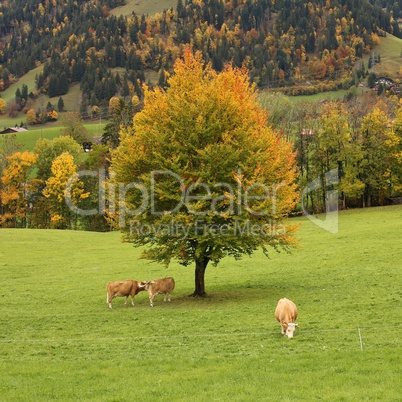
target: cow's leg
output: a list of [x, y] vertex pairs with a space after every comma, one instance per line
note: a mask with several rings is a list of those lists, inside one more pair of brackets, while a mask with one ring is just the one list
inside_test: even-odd
[[171, 300], [171, 294], [172, 293], [168, 292], [168, 302], [172, 301]]
[[127, 306], [128, 296], [129, 298], [128, 294], [126, 297], [125, 295], [125, 301], [124, 305]]
[[150, 295], [149, 297], [150, 303], [150, 307], [151, 307], [155, 306], [153, 304], [153, 299], [155, 295]]
[[166, 302], [167, 293], [168, 292], [164, 293], [164, 302]]
[[111, 305], [112, 298], [109, 294], [109, 292], [107, 292], [107, 303], [109, 308], [112, 308], [112, 303]]

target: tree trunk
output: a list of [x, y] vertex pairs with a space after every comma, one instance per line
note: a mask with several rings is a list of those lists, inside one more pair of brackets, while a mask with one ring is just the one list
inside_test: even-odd
[[366, 186], [366, 205], [367, 207], [371, 207], [372, 195], [371, 186], [372, 185], [368, 184]]
[[204, 297], [206, 296], [205, 287], [205, 280], [204, 282], [205, 271], [210, 258], [206, 257], [202, 259], [194, 261], [196, 262], [195, 275], [195, 289], [194, 293], [189, 296], [198, 297]]

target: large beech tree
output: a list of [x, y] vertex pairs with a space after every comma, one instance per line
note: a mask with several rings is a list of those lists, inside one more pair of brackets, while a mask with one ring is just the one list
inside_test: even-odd
[[186, 51], [183, 59], [176, 61], [173, 75], [169, 78], [167, 89], [145, 89], [144, 109], [135, 116], [133, 125], [121, 132], [121, 144], [112, 153], [112, 170], [120, 203], [116, 221], [125, 234], [124, 239], [136, 246], [147, 246], [142, 257], [169, 265], [173, 258], [185, 266], [195, 263], [195, 296], [205, 296], [204, 274], [209, 262], [216, 264], [226, 256], [240, 257], [251, 254], [260, 247], [267, 254], [270, 245], [278, 250], [296, 245], [294, 235], [295, 227], [284, 223], [284, 219], [299, 197], [295, 185], [295, 158], [291, 144], [274, 132], [267, 124], [267, 113], [258, 105], [254, 88], [249, 82], [248, 71], [227, 66], [220, 74], [213, 71], [210, 65], [205, 65], [200, 55]]

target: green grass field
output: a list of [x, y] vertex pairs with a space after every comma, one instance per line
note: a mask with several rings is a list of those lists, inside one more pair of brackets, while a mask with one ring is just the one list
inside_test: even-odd
[[[22, 144], [24, 148], [32, 151], [38, 139], [43, 137], [51, 140], [61, 135], [61, 129], [64, 128], [57, 125], [50, 127], [46, 127], [46, 125], [41, 129], [30, 130], [27, 132], [19, 133], [17, 137], [18, 138], [18, 142]], [[102, 136], [103, 130], [105, 123], [99, 124], [99, 122], [94, 122], [87, 124], [85, 126], [91, 136]]]
[[[33, 151], [37, 141], [41, 138], [45, 138], [51, 140], [61, 135], [61, 131], [62, 127], [57, 124], [50, 123], [45, 125], [40, 128], [35, 127], [35, 129], [29, 129], [28, 131], [19, 133], [16, 134], [17, 141], [21, 146], [22, 150], [26, 150]], [[90, 135], [90, 136], [97, 137], [102, 136], [105, 123], [101, 123], [93, 121], [94, 122], [85, 125]], [[3, 136], [0, 136], [0, 148], [3, 138]]]
[[339, 90], [337, 91], [332, 91], [311, 95], [303, 95], [292, 97], [290, 97], [290, 99], [296, 102], [307, 100], [311, 102], [317, 102], [325, 100], [328, 101], [333, 101], [340, 100], [349, 92], [346, 90]]
[[43, 69], [43, 65], [42, 65], [30, 71], [26, 74], [19, 78], [18, 81], [10, 85], [10, 87], [4, 91], [0, 93], [1, 97], [6, 101], [8, 105], [14, 103], [15, 99], [15, 93], [18, 88], [22, 88], [23, 83], [28, 86], [28, 92], [33, 91], [35, 87], [35, 78]]
[[[206, 274], [207, 299], [196, 299], [187, 297], [193, 290], [193, 268], [173, 264], [169, 269], [139, 259], [139, 250], [120, 242], [120, 234], [61, 231], [0, 229], [0, 274], [2, 286], [0, 292], [0, 399], [6, 401], [84, 400], [99, 401], [149, 400], [198, 401], [400, 401], [401, 379], [401, 266], [402, 206], [341, 212], [339, 216], [339, 232], [335, 235], [324, 231], [303, 218], [299, 235], [302, 246], [291, 254], [273, 252], [269, 260], [260, 253], [239, 261], [227, 258], [217, 267], [208, 267]], [[146, 280], [173, 275], [177, 283], [171, 303], [164, 303], [161, 295], [155, 298], [155, 308], [149, 308], [147, 293], [143, 292], [136, 296], [136, 307], [125, 307], [123, 298], [114, 299], [112, 311], [107, 308], [105, 284], [110, 281], [128, 279]], [[274, 310], [278, 299], [285, 296], [292, 299], [299, 307], [299, 326], [293, 339], [284, 338], [274, 317]]]

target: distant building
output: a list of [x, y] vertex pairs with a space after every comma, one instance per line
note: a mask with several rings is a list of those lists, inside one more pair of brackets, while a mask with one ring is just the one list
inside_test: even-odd
[[395, 85], [395, 82], [390, 78], [382, 76], [383, 77], [378, 77], [375, 82], [376, 85], [382, 84], [383, 85], [390, 86]]
[[381, 76], [377, 78], [374, 85], [373, 90], [378, 91], [378, 90], [381, 84], [385, 90], [393, 90], [398, 95], [401, 91], [400, 85], [390, 78]]
[[28, 131], [26, 128], [22, 127], [11, 127], [7, 128], [2, 131], [0, 131], [0, 134], [3, 134], [16, 133]]

